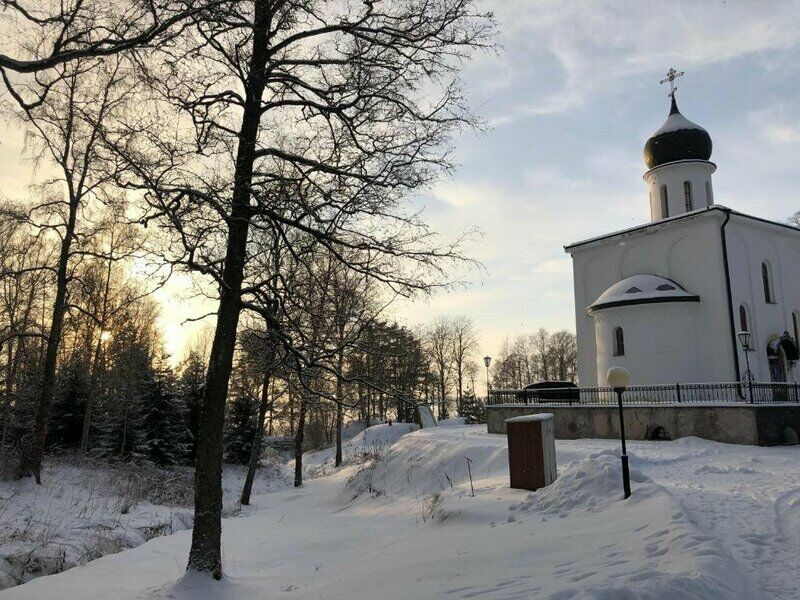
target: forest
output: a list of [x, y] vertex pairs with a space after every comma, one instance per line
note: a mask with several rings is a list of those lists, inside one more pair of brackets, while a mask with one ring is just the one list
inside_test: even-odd
[[[454, 274], [478, 265], [465, 251], [472, 232], [446, 239], [431, 228], [410, 198], [453, 170], [452, 141], [457, 133], [484, 127], [465, 103], [460, 70], [477, 53], [494, 51], [494, 18], [471, 0], [330, 2], [299, 0], [60, 1], [2, 1], [4, 24], [13, 34], [0, 57], [5, 117], [24, 132], [31, 184], [25, 197], [3, 198], [0, 211], [0, 358], [3, 374], [0, 461], [4, 478], [43, 480], [43, 465], [53, 453], [74, 452], [99, 460], [142, 461], [161, 467], [194, 465], [195, 517], [188, 569], [221, 578], [222, 462], [248, 465], [241, 503], [247, 505], [262, 452], [268, 443], [294, 449], [296, 485], [301, 485], [303, 451], [335, 443], [337, 465], [342, 461], [341, 430], [348, 421], [411, 421], [418, 403], [432, 404], [441, 420], [457, 414], [480, 422], [478, 329], [468, 317], [442, 316], [423, 326], [407, 326], [390, 316], [396, 300], [424, 298], [460, 283]], [[190, 278], [192, 294], [213, 308], [206, 315], [186, 314], [184, 323], [208, 318], [207, 329], [177, 357], [165, 353], [158, 294], [176, 272]], [[538, 333], [536, 354], [504, 350], [498, 382], [508, 386], [507, 365], [522, 364], [510, 356], [526, 356], [526, 377], [575, 377], [566, 333]]]

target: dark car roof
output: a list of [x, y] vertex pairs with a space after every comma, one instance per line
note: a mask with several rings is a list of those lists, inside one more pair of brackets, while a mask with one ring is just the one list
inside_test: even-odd
[[575, 383], [568, 381], [554, 381], [543, 381], [527, 385], [524, 389], [528, 390], [529, 389], [552, 388], [556, 388], [577, 387]]

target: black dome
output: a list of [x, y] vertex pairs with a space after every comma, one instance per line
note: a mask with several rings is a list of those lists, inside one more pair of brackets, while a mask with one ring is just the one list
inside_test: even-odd
[[673, 95], [670, 113], [664, 124], [647, 140], [644, 150], [644, 159], [647, 167], [651, 169], [670, 162], [685, 160], [708, 160], [712, 152], [712, 142], [710, 136], [706, 130], [688, 120], [679, 112], [676, 101]]

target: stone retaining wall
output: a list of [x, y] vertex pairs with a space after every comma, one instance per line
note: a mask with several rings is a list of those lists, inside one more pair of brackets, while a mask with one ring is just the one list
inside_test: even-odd
[[[800, 405], [751, 405], [744, 404], [730, 406], [676, 405], [625, 406], [626, 438], [636, 440], [646, 440], [657, 427], [662, 427], [667, 437], [674, 439], [689, 436], [694, 436], [727, 443], [757, 445], [777, 445], [784, 441], [783, 429], [790, 426], [800, 433]], [[533, 405], [509, 405], [487, 406], [487, 425], [489, 433], [505, 433], [505, 419], [541, 412], [554, 413], [556, 439], [605, 438], [619, 438], [618, 410], [616, 406], [554, 406], [545, 404]]]

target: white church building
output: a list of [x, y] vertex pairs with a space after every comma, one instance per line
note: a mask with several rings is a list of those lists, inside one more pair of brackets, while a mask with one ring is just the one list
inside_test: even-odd
[[[800, 336], [800, 228], [745, 214], [715, 203], [712, 178], [717, 166], [711, 161], [712, 141], [706, 130], [686, 119], [678, 110], [673, 87], [669, 117], [647, 141], [644, 150], [651, 222], [566, 246], [573, 260], [579, 381], [582, 387], [605, 386], [608, 367], [627, 367], [636, 385], [743, 381], [774, 382], [800, 382], [797, 341]], [[751, 333], [747, 353], [737, 333]]]

